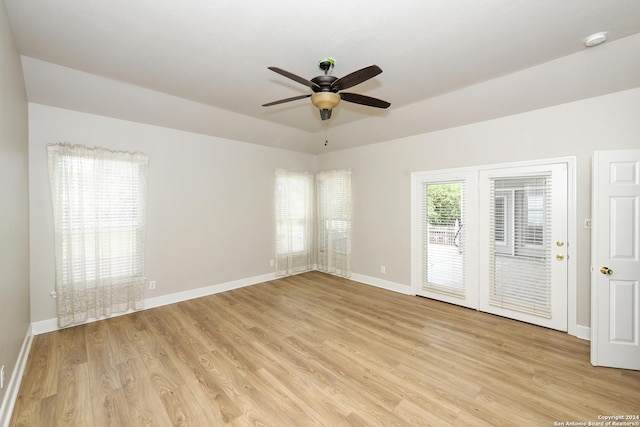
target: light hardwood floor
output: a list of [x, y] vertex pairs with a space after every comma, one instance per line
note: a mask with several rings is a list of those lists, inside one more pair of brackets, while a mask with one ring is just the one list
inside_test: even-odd
[[419, 297], [406, 296], [316, 272], [312, 272], [223, 293], [35, 336], [11, 423], [16, 426], [169, 426], [173, 425], [206, 426], [315, 426], [439, 425], [476, 426], [554, 426], [554, 422], [599, 421], [598, 416], [640, 414], [640, 372], [592, 367], [589, 362], [589, 343], [562, 333]]

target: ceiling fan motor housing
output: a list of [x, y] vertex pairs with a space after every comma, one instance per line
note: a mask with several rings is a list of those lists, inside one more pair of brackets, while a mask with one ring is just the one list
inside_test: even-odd
[[337, 77], [325, 74], [312, 78], [311, 81], [320, 87], [312, 87], [313, 92], [337, 92], [339, 88], [331, 88], [331, 84], [338, 79]]

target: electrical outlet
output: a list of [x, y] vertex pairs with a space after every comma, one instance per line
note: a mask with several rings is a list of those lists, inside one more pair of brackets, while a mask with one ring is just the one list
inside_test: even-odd
[[3, 364], [0, 368], [0, 389], [3, 389], [4, 387], [4, 370], [5, 366]]
[[149, 289], [151, 290], [156, 289], [156, 281], [149, 281]]
[[386, 268], [385, 266], [381, 266], [380, 268], [380, 272], [383, 274], [386, 274]]
[[275, 261], [272, 259], [270, 259], [269, 264], [270, 267], [273, 267], [275, 265]]

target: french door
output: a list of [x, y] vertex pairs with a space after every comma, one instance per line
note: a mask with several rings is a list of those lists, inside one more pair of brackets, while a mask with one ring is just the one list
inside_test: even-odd
[[469, 168], [447, 172], [429, 172], [413, 174], [413, 226], [412, 287], [415, 294], [563, 331], [567, 330], [568, 245], [567, 238], [567, 163]]
[[479, 310], [563, 331], [567, 331], [567, 247], [567, 164], [551, 164], [545, 165], [479, 171], [479, 202], [480, 252]]

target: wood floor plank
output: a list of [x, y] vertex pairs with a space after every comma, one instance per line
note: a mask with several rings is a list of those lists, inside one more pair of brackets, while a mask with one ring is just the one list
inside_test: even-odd
[[108, 324], [113, 338], [114, 357], [127, 406], [139, 425], [157, 426], [170, 424], [170, 420], [163, 406], [161, 398], [157, 393], [143, 359], [139, 353], [135, 344], [130, 338], [131, 334], [128, 330], [130, 323], [123, 317], [111, 319]]
[[132, 413], [128, 410], [114, 355], [112, 349], [112, 338], [109, 333], [108, 324], [109, 320], [92, 323], [83, 326], [86, 330], [89, 386], [91, 390], [90, 395], [94, 422], [95, 426], [112, 426], [135, 425], [135, 420]]
[[82, 331], [76, 328], [68, 328], [60, 331], [56, 338], [55, 353], [61, 364], [66, 365], [79, 364], [83, 364], [87, 362], [87, 358], [85, 336]]
[[[19, 402], [20, 411], [19, 412], [14, 409], [10, 423], [10, 426], [15, 427], [30, 427], [42, 425], [46, 425], [44, 420], [57, 420], [57, 395], [52, 395], [38, 400], [24, 401]], [[16, 403], [16, 408], [19, 406]]]
[[31, 381], [24, 382], [24, 386], [21, 386], [17, 400], [17, 402], [44, 399], [57, 393], [58, 377], [59, 370], [56, 368], [60, 359], [59, 355], [56, 351], [56, 342], [60, 334], [47, 334], [38, 339], [34, 339], [30, 353], [25, 369], [30, 373]]
[[590, 366], [589, 343], [559, 332], [436, 301], [394, 293], [323, 273], [311, 272], [37, 336], [32, 345], [10, 426], [62, 425], [67, 426], [373, 426], [484, 426], [507, 425], [536, 426], [568, 421], [595, 422], [600, 414], [638, 414], [640, 410], [640, 372]]
[[197, 390], [200, 404], [210, 409], [209, 416], [216, 425], [223, 425], [238, 417], [242, 413], [225, 391], [223, 384], [219, 383], [213, 375], [207, 369], [211, 364], [208, 353], [199, 339], [199, 335], [190, 324], [181, 317], [175, 306], [170, 306], [163, 310], [163, 315], [155, 318], [151, 326], [160, 336], [166, 338], [170, 344], [172, 360], [181, 371], [187, 385], [194, 384], [191, 388]]
[[76, 426], [80, 427], [89, 425], [93, 423], [93, 411], [90, 400], [83, 397], [90, 395], [89, 378], [88, 367], [86, 363], [80, 364], [70, 364], [64, 369], [60, 371], [58, 388], [59, 392], [56, 395], [56, 413], [57, 425], [62, 426]]
[[[219, 410], [211, 411], [207, 393], [194, 385], [197, 381], [193, 376], [191, 371], [176, 358], [175, 346], [170, 345], [170, 342], [176, 342], [172, 335], [163, 334], [165, 325], [157, 325], [158, 315], [162, 315], [165, 310], [151, 310], [142, 313], [146, 333], [143, 338], [137, 341], [137, 346], [153, 381], [154, 386], [162, 401], [169, 418], [174, 426], [188, 426], [215, 425], [221, 421], [218, 416]], [[168, 342], [163, 339], [168, 336], [172, 337]]]
[[439, 410], [434, 412], [433, 408], [425, 407], [422, 403], [418, 404], [408, 399], [403, 399], [398, 406], [394, 409], [394, 413], [404, 420], [409, 425], [418, 427], [425, 426], [443, 426], [441, 427], [451, 426], [457, 417], [457, 413], [451, 418], [447, 417], [447, 419], [441, 418]]

